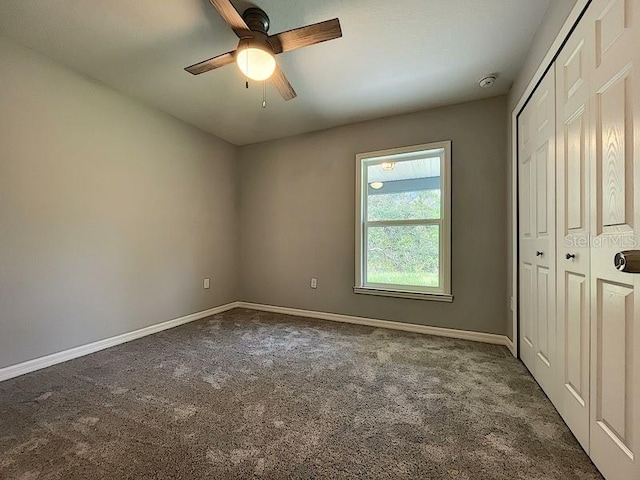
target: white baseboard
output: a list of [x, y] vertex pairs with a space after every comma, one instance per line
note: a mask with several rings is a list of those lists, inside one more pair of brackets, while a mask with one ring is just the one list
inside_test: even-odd
[[506, 336], [502, 335], [445, 328], [398, 322], [376, 319], [338, 314], [276, 306], [243, 302], [237, 302], [236, 307], [303, 317], [320, 319], [332, 321], [405, 331], [438, 336], [460, 339], [505, 346], [513, 353], [513, 345], [510, 339]]
[[515, 351], [515, 347], [513, 341], [507, 336], [505, 336], [506, 341], [506, 345], [505, 346], [509, 349], [513, 356], [517, 358], [517, 352]]
[[232, 309], [238, 307], [238, 302], [234, 302], [199, 312], [198, 312], [119, 335], [62, 351], [14, 365], [6, 367], [0, 369], [0, 381], [2, 381], [44, 368], [105, 349], [114, 346], [181, 325]]
[[181, 325], [236, 308], [243, 308], [317, 319], [411, 332], [460, 339], [506, 346], [513, 354], [514, 350], [512, 341], [506, 335], [501, 335], [397, 322], [331, 313], [244, 302], [232, 302], [221, 306], [198, 312], [126, 333], [41, 357], [11, 366], [0, 368], [0, 381], [6, 380], [79, 357]]

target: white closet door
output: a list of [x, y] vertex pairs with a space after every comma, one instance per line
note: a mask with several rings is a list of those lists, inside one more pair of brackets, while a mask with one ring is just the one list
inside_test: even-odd
[[615, 253], [628, 248], [637, 249], [640, 229], [640, 0], [594, 0], [587, 19], [595, 35], [595, 66], [592, 83], [592, 148], [595, 156], [591, 173], [591, 228], [592, 232], [591, 265], [591, 396], [590, 455], [607, 480], [640, 480], [640, 275], [618, 272], [613, 263]]
[[555, 75], [553, 66], [547, 73], [520, 117], [521, 145], [519, 158], [520, 196], [520, 240], [521, 356], [524, 362], [550, 398], [555, 399], [556, 322], [555, 305]]
[[533, 130], [533, 102], [529, 102], [518, 118], [519, 144], [518, 152], [519, 172], [519, 284], [520, 356], [522, 360], [532, 374], [534, 373], [535, 361], [536, 330], [535, 318], [536, 295], [535, 286], [535, 249], [536, 213], [535, 209], [536, 201], [536, 182], [535, 165], [532, 160]]
[[558, 408], [565, 421], [585, 450], [589, 451], [589, 353], [590, 331], [589, 290], [590, 260], [589, 231], [589, 186], [588, 167], [590, 163], [589, 138], [590, 111], [589, 100], [589, 76], [594, 67], [594, 36], [588, 22], [580, 22], [556, 60], [557, 148], [556, 182], [557, 202], [557, 288]]
[[535, 140], [533, 157], [536, 168], [536, 239], [535, 276], [537, 300], [536, 311], [536, 324], [537, 330], [535, 356], [535, 378], [552, 401], [556, 403], [556, 380], [557, 376], [556, 355], [556, 255], [556, 189], [555, 185], [556, 173], [556, 159], [555, 68], [554, 64], [543, 79], [533, 97], [535, 108]]

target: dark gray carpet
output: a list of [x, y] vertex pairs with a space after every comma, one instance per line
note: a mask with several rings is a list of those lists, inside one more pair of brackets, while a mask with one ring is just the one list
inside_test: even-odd
[[0, 479], [13, 479], [288, 478], [559, 479], [590, 479], [601, 478], [545, 396], [523, 367], [504, 347], [238, 309], [1, 383], [0, 384]]

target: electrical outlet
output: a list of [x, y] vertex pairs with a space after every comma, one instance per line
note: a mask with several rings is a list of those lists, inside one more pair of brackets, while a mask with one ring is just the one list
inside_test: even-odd
[[209, 289], [210, 287], [210, 280], [209, 278], [205, 278], [203, 284], [204, 289]]
[[313, 289], [317, 289], [317, 278], [313, 277], [310, 280], [310, 287]]

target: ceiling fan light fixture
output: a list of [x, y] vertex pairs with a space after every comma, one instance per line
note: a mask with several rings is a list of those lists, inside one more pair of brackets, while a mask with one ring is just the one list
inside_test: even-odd
[[241, 72], [248, 78], [255, 81], [263, 81], [269, 79], [275, 71], [276, 67], [276, 62], [274, 54], [266, 47], [257, 42], [247, 42], [246, 44], [239, 47], [237, 53], [236, 62]]
[[383, 162], [381, 165], [381, 170], [385, 172], [389, 172], [394, 170], [396, 163], [397, 162]]

